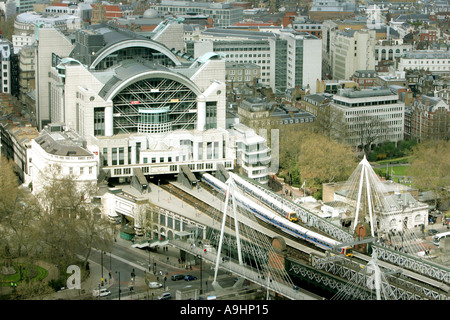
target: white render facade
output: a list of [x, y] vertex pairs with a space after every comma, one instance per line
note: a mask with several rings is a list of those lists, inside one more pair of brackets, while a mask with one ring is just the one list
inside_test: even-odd
[[[221, 60], [208, 60], [193, 76], [194, 82], [188, 81], [182, 76], [167, 70], [151, 70], [142, 65], [130, 63], [125, 66], [117, 66], [117, 73], [111, 74], [111, 71], [93, 72], [72, 59], [62, 59], [59, 65], [51, 69], [52, 118], [63, 123], [77, 131], [91, 143], [98, 146], [102, 161], [102, 168], [109, 171], [111, 177], [133, 177], [133, 168], [140, 167], [145, 175], [170, 174], [178, 173], [181, 165], [186, 164], [193, 171], [215, 170], [219, 162], [229, 169], [233, 168], [235, 153], [225, 126], [225, 83], [217, 80], [212, 82], [207, 74], [224, 74], [225, 62]], [[131, 102], [130, 106], [135, 106], [140, 119], [133, 123], [138, 126], [137, 130], [129, 126], [125, 127], [123, 118], [132, 117], [132, 112], [128, 115], [120, 114], [124, 109], [119, 109], [116, 97], [124, 90], [129, 90], [130, 86], [150, 82], [152, 77], [169, 79], [173, 81], [171, 85], [190, 86], [199, 94], [193, 101], [185, 101], [192, 108], [182, 112], [196, 115], [173, 131], [174, 121], [145, 124], [140, 121], [148, 115], [153, 119], [155, 115], [152, 110], [139, 105], [145, 103], [138, 99]], [[130, 72], [129, 68], [138, 68], [144, 72], [132, 75], [117, 87], [104, 96], [101, 95], [108, 82], [122, 73]], [[211, 126], [211, 119], [207, 115], [207, 104], [213, 104], [216, 124]], [[171, 117], [165, 110], [157, 109], [162, 114], [157, 117]], [[152, 89], [156, 92], [164, 90], [160, 87]], [[170, 99], [174, 105], [181, 102]], [[202, 91], [197, 85], [207, 89]], [[65, 70], [62, 78], [61, 70]], [[188, 90], [182, 91], [187, 95]]]
[[271, 159], [270, 150], [266, 144], [266, 140], [260, 136], [256, 134], [254, 130], [249, 128], [242, 124], [234, 124], [233, 139], [236, 146], [237, 158], [237, 164], [241, 166], [242, 170], [242, 173], [258, 182], [262, 184], [267, 184], [269, 171], [268, 167]]
[[[301, 87], [305, 88], [309, 87], [309, 92], [315, 94], [317, 79], [321, 79], [322, 67], [322, 39], [304, 33], [302, 34], [289, 33], [284, 35], [281, 32], [281, 37], [287, 40], [287, 84], [287, 88], [292, 88]], [[273, 65], [273, 69], [279, 66]]]
[[420, 70], [431, 71], [435, 73], [450, 73], [450, 52], [441, 50], [422, 50], [420, 51], [410, 51], [405, 53], [401, 55], [397, 66], [398, 71], [416, 70]]
[[29, 160], [30, 164], [29, 171], [33, 188], [32, 189], [33, 193], [38, 193], [48, 181], [55, 179], [55, 173], [58, 179], [65, 177], [70, 177], [74, 179], [81, 188], [86, 185], [95, 185], [97, 182], [97, 178], [99, 170], [99, 164], [98, 147], [94, 145], [87, 145], [85, 141], [74, 131], [67, 128], [62, 125], [51, 125], [43, 129], [40, 136], [31, 141], [30, 158]]

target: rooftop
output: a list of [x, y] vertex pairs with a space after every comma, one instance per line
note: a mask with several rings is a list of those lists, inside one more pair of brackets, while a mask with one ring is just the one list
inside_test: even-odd
[[63, 125], [51, 124], [43, 129], [40, 136], [34, 139], [41, 147], [43, 149], [48, 153], [61, 156], [79, 157], [92, 156], [92, 153], [86, 149], [86, 142], [75, 132], [70, 130], [66, 131], [63, 130]]

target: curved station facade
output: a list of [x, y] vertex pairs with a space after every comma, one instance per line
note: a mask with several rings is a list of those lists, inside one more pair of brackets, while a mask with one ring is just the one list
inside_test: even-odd
[[[78, 135], [78, 146], [91, 153], [98, 163], [95, 169], [98, 175], [103, 174], [125, 180], [141, 173], [146, 176], [179, 173], [181, 165], [187, 165], [192, 172], [216, 170], [219, 164], [229, 170], [234, 167], [239, 151], [237, 146], [243, 148], [244, 160], [241, 164], [248, 176], [264, 183], [267, 179], [270, 155], [264, 139], [253, 132], [242, 133], [242, 126], [236, 129], [226, 127], [225, 62], [219, 54], [209, 53], [194, 61], [182, 60], [163, 44], [103, 25], [77, 31], [74, 43], [53, 28], [42, 28], [38, 30], [37, 110], [38, 124], [53, 144], [66, 143], [63, 138], [70, 132]], [[42, 157], [39, 143], [34, 143], [32, 153], [34, 174], [52, 165], [44, 161], [53, 157]], [[77, 176], [93, 170], [70, 164], [68, 168], [61, 168], [65, 173]], [[245, 154], [245, 150], [259, 150], [251, 154]]]

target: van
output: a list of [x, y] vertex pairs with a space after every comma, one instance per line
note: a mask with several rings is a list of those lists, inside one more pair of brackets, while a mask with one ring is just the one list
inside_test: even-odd
[[106, 289], [102, 289], [98, 290], [99, 289], [94, 289], [93, 292], [93, 296], [96, 297], [100, 296], [101, 297], [111, 295], [111, 292], [110, 291]]
[[168, 293], [164, 293], [160, 296], [158, 296], [158, 300], [169, 300], [171, 299], [171, 295], [168, 291]]
[[172, 282], [173, 281], [181, 280], [185, 278], [185, 276], [181, 274], [175, 274], [177, 275], [172, 275], [171, 280], [172, 278]]

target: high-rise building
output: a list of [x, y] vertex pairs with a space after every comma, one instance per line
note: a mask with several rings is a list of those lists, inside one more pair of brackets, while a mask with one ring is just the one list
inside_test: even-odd
[[271, 67], [272, 73], [270, 85], [276, 94], [283, 94], [288, 89], [299, 87], [307, 90], [311, 93], [316, 93], [316, 81], [321, 78], [322, 56], [322, 40], [307, 33], [302, 33], [287, 31], [281, 33], [274, 38], [269, 39], [271, 47]]
[[356, 70], [375, 70], [375, 55], [376, 33], [375, 29], [363, 29], [361, 30], [352, 30], [336, 31], [331, 40], [331, 65], [332, 75], [334, 79], [350, 80]]

